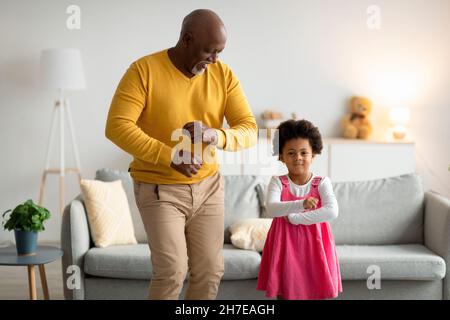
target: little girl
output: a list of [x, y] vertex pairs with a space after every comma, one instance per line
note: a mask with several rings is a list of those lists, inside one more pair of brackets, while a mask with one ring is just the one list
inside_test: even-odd
[[311, 122], [304, 120], [289, 120], [280, 124], [274, 138], [274, 152], [287, 167], [288, 175], [277, 177], [273, 177], [269, 183], [266, 204], [268, 214], [274, 218], [267, 236], [262, 256], [257, 285], [257, 289], [265, 291], [267, 297], [277, 297], [281, 299], [326, 299], [336, 297], [342, 288], [339, 265], [332, 231], [328, 222], [338, 217], [338, 206], [329, 178], [316, 176], [310, 171], [310, 166], [316, 155], [321, 153], [322, 147], [322, 139], [319, 130]]

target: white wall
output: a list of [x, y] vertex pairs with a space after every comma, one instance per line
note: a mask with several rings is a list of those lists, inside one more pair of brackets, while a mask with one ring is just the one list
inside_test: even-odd
[[[104, 138], [104, 124], [111, 99], [118, 81], [130, 63], [141, 56], [174, 45], [178, 37], [181, 20], [190, 11], [197, 8], [209, 8], [215, 10], [225, 22], [230, 36], [222, 59], [236, 72], [242, 83], [256, 116], [267, 108], [278, 108], [288, 117], [292, 111], [317, 123], [325, 136], [339, 135], [339, 120], [345, 112], [347, 98], [355, 94], [369, 96], [375, 104], [373, 119], [377, 126], [376, 135], [383, 135], [387, 108], [398, 105], [410, 106], [412, 113], [411, 130], [417, 145], [417, 166], [426, 187], [450, 196], [450, 175], [447, 169], [450, 162], [450, 90], [450, 0], [408, 0], [370, 1], [362, 0], [224, 1], [204, 1], [96, 0], [50, 1], [0, 0], [0, 207], [1, 212], [29, 198], [37, 199], [53, 102], [57, 93], [38, 89], [39, 56], [43, 48], [79, 47], [82, 51], [88, 87], [86, 91], [69, 93], [80, 151], [84, 177], [93, 178], [97, 168], [108, 167], [126, 169], [131, 158]], [[40, 240], [58, 240], [61, 220], [57, 208], [57, 176], [49, 178], [44, 204], [53, 212], [53, 218], [47, 224], [47, 230], [40, 235]], [[66, 29], [66, 9], [71, 3], [81, 7], [81, 30]], [[381, 29], [376, 31], [367, 29], [368, 5], [378, 5], [381, 10]], [[79, 192], [75, 177], [69, 177], [67, 201]], [[12, 239], [12, 234], [0, 230], [0, 242]]]

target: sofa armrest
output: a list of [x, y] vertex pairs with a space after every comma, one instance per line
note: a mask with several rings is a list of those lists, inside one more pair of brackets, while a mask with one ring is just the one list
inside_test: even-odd
[[84, 299], [84, 257], [91, 246], [91, 242], [89, 228], [85, 208], [80, 196], [78, 197], [69, 204], [65, 208], [62, 220], [61, 235], [61, 246], [64, 253], [62, 260], [62, 267], [64, 294], [65, 299], [76, 300]]
[[434, 192], [425, 192], [425, 206], [424, 229], [424, 241], [425, 246], [439, 255], [445, 260], [446, 266], [446, 275], [444, 280], [443, 299], [450, 300], [450, 200]]

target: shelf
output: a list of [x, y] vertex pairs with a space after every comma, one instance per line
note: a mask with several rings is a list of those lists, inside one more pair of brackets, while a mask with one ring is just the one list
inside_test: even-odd
[[[350, 139], [339, 137], [323, 137], [323, 145], [334, 144], [364, 144], [368, 145], [377, 144], [390, 145], [388, 144], [401, 145], [403, 144], [408, 145], [414, 145], [414, 141], [409, 139], [401, 140], [397, 140], [391, 139], [393, 140], [370, 139], [365, 140], [361, 139]], [[271, 140], [262, 135], [257, 138], [260, 143], [266, 143]]]
[[411, 140], [380, 140], [370, 139], [366, 140], [358, 139], [349, 139], [337, 137], [331, 137], [329, 138], [323, 138], [324, 145], [325, 144], [364, 144], [368, 145], [375, 144], [381, 144], [385, 145], [394, 144], [396, 145], [401, 144], [412, 145], [415, 143]]
[[[414, 142], [409, 140], [400, 141], [347, 139], [339, 137], [327, 137], [323, 139], [324, 147], [313, 163], [311, 169], [316, 174], [329, 177], [334, 181], [350, 181], [376, 179], [415, 172]], [[223, 162], [221, 168], [222, 174], [261, 175], [281, 175], [287, 172], [286, 167], [271, 154], [271, 140], [266, 138], [260, 138], [255, 146], [238, 152], [221, 153], [222, 160], [232, 160]]]

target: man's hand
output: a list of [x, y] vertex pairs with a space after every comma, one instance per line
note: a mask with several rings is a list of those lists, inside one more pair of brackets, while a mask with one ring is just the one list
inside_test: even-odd
[[208, 144], [216, 145], [218, 142], [218, 136], [216, 130], [212, 129], [205, 125], [200, 121], [192, 121], [194, 122], [189, 122], [184, 125], [182, 129], [186, 129], [189, 133], [191, 138], [192, 143], [194, 144], [201, 141], [202, 142]]
[[309, 197], [305, 199], [303, 203], [303, 207], [308, 210], [311, 210], [316, 208], [319, 200], [317, 198], [311, 197]]
[[181, 150], [176, 153], [174, 158], [170, 166], [187, 177], [191, 177], [196, 174], [201, 167], [202, 163], [201, 159], [197, 156], [185, 150]]

